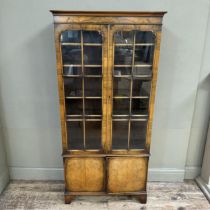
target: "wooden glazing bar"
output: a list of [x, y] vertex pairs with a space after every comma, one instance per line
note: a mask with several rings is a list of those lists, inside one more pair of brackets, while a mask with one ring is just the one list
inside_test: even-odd
[[[129, 115], [133, 114], [132, 113], [132, 103], [133, 87], [133, 75], [135, 60], [135, 44], [136, 36], [136, 32], [134, 32], [133, 39], [133, 46], [132, 61], [131, 77], [130, 86], [129, 102]], [[130, 143], [131, 127], [131, 121], [129, 117], [128, 128], [128, 149], [130, 149]]]

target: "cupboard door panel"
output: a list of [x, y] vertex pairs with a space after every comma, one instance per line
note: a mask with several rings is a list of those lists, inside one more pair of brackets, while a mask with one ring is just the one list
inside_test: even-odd
[[124, 157], [115, 157], [111, 158], [108, 158], [107, 160], [108, 176], [107, 174], [108, 180], [108, 192], [112, 193], [129, 192], [135, 192], [144, 191], [146, 190], [147, 170], [148, 162], [148, 158], [125, 157]]
[[66, 190], [70, 191], [71, 192], [97, 192], [104, 191], [104, 182], [105, 178], [104, 169], [104, 159], [102, 158], [66, 158], [64, 162], [65, 172], [65, 178]]

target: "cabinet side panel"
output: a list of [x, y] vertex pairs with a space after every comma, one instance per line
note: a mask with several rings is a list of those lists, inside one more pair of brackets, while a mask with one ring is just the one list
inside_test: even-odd
[[153, 73], [153, 77], [151, 87], [150, 97], [149, 108], [149, 116], [147, 128], [146, 145], [147, 152], [148, 151], [150, 151], [151, 138], [152, 130], [152, 124], [154, 111], [155, 97], [156, 91], [156, 87], [158, 71], [158, 67], [160, 51], [160, 50], [161, 32], [156, 32], [156, 39], [154, 55], [153, 64], [153, 70], [152, 68]]
[[60, 40], [60, 32], [57, 28], [58, 25], [55, 25], [55, 38], [56, 54], [57, 76], [58, 84], [59, 98], [60, 112], [61, 128], [62, 136], [62, 140], [63, 150], [67, 150], [67, 134], [66, 129], [65, 112], [65, 102], [64, 89], [62, 73], [62, 58]]

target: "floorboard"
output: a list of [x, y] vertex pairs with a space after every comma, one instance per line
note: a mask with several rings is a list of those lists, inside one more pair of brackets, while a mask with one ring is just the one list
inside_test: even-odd
[[196, 209], [203, 210], [210, 210], [210, 205], [209, 203], [194, 181], [188, 181], [180, 183], [152, 182], [148, 183], [148, 201], [146, 205], [138, 203], [138, 201], [125, 196], [85, 196], [78, 197], [69, 205], [64, 204], [63, 195], [63, 190], [64, 186], [62, 181], [11, 181], [11, 182], [4, 192], [0, 196], [0, 210], [17, 209], [29, 209], [46, 210], [44, 209], [63, 210], [67, 209], [70, 210], [147, 210], [192, 210]]

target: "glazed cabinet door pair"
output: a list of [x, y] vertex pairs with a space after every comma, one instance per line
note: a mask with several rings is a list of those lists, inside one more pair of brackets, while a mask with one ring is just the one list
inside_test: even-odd
[[[155, 26], [145, 25], [91, 25], [85, 24], [76, 25], [60, 24], [56, 26], [57, 52], [57, 64], [59, 85], [61, 117], [62, 123], [63, 147], [64, 151], [69, 151], [73, 154], [86, 154], [90, 153], [103, 154], [131, 154], [143, 151], [149, 151], [151, 126], [154, 98], [154, 90], [156, 79], [156, 62], [159, 52], [159, 32], [153, 32]], [[104, 169], [101, 165], [103, 161], [95, 164]], [[89, 164], [89, 158], [84, 163]], [[69, 167], [75, 164], [71, 162]], [[111, 167], [115, 168], [114, 163]]]

